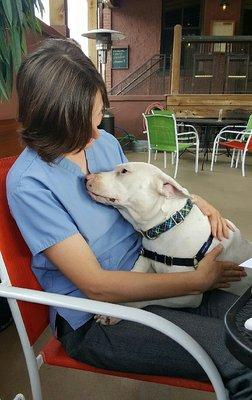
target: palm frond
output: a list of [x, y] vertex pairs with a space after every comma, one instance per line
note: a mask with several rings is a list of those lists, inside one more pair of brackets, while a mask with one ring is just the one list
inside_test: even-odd
[[35, 15], [35, 6], [43, 15], [44, 8], [41, 0], [0, 0], [0, 69], [0, 101], [9, 100], [12, 92], [13, 84], [13, 74], [18, 70], [22, 60], [22, 55], [26, 53], [27, 49], [26, 38], [26, 31], [30, 29], [41, 34], [41, 26], [39, 21]]

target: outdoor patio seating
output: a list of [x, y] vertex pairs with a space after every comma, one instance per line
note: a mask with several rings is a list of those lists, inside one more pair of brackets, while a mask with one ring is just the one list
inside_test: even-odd
[[[144, 116], [145, 115], [153, 114], [151, 113], [155, 110], [163, 110], [166, 108], [159, 102], [154, 102], [150, 104], [149, 104], [145, 110], [144, 112]], [[143, 120], [143, 133], [146, 134], [146, 125], [144, 117]]]
[[219, 151], [219, 147], [225, 148], [227, 150], [232, 152], [231, 163], [230, 165], [231, 169], [234, 165], [235, 159], [236, 156], [236, 161], [235, 165], [237, 169], [240, 157], [241, 157], [242, 169], [242, 176], [245, 177], [245, 161], [247, 152], [252, 152], [252, 139], [251, 141], [252, 133], [252, 115], [250, 115], [247, 125], [237, 125], [233, 127], [227, 126], [221, 129], [221, 130], [214, 140], [212, 155], [211, 166], [211, 171], [213, 171], [214, 164], [217, 160], [218, 153]]
[[174, 114], [168, 111], [163, 115], [154, 114], [148, 115], [142, 114], [146, 122], [148, 143], [148, 163], [151, 163], [151, 152], [153, 151], [157, 152], [160, 151], [164, 153], [164, 167], [165, 169], [167, 164], [166, 157], [166, 153], [171, 153], [172, 159], [173, 164], [175, 155], [175, 164], [174, 179], [177, 176], [179, 157], [183, 152], [192, 147], [196, 147], [195, 158], [195, 172], [198, 172], [199, 143], [198, 133], [194, 127], [190, 126], [191, 131], [182, 132], [178, 132], [176, 119]]
[[153, 109], [152, 112], [153, 115], [167, 115], [169, 116], [174, 115], [174, 116], [176, 120], [176, 124], [178, 132], [178, 138], [179, 142], [186, 143], [191, 143], [192, 146], [197, 146], [197, 139], [199, 139], [198, 131], [196, 129], [192, 124], [188, 124], [183, 122], [178, 122], [175, 115], [173, 111], [166, 109], [163, 110]]
[[[103, 302], [43, 292], [30, 267], [31, 255], [15, 223], [10, 214], [6, 197], [6, 176], [16, 157], [0, 159], [0, 212], [1, 216], [0, 225], [1, 234], [0, 239], [0, 278], [2, 282], [0, 286], [0, 296], [8, 299], [24, 352], [31, 385], [33, 400], [42, 400], [41, 386], [39, 374], [39, 370], [44, 362], [52, 366], [67, 367], [85, 371], [143, 381], [155, 382], [161, 384], [211, 392], [215, 391], [218, 400], [223, 400], [227, 398], [225, 389], [218, 371], [208, 355], [195, 340], [174, 324], [156, 315], [144, 310]], [[86, 311], [96, 314], [112, 316], [140, 323], [153, 328], [172, 338], [188, 351], [199, 363], [205, 371], [211, 382], [201, 382], [174, 377], [146, 375], [101, 369], [74, 360], [67, 355], [58, 341], [52, 336], [36, 356], [33, 349], [34, 344], [48, 326], [49, 314], [48, 305], [55, 305], [80, 311]]]

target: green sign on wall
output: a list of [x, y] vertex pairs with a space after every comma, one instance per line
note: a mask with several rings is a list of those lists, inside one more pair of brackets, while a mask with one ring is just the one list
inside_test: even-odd
[[129, 60], [128, 51], [128, 47], [118, 48], [114, 47], [111, 49], [112, 53], [112, 69], [128, 69]]

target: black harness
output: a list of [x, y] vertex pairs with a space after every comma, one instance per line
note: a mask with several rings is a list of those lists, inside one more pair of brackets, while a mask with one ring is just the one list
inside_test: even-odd
[[[146, 249], [142, 248], [140, 254], [145, 257], [165, 264], [169, 266], [175, 265], [180, 266], [192, 267], [196, 268], [198, 263], [202, 260], [212, 243], [213, 237], [211, 234], [208, 239], [202, 246], [196, 255], [192, 258], [181, 258], [173, 257], [156, 253]], [[183, 222], [192, 209], [193, 205], [192, 200], [188, 199], [184, 207], [178, 211], [174, 213], [171, 217], [164, 222], [146, 231], [141, 231], [141, 234], [150, 240], [154, 240], [161, 234], [171, 229], [175, 226]]]
[[202, 246], [194, 258], [182, 258], [172, 257], [165, 255], [159, 254], [155, 252], [150, 251], [144, 248], [143, 247], [140, 254], [145, 257], [153, 260], [159, 262], [163, 263], [169, 266], [178, 265], [176, 266], [181, 266], [192, 267], [196, 268], [197, 264], [202, 260], [212, 243], [213, 237], [211, 234], [208, 239]]

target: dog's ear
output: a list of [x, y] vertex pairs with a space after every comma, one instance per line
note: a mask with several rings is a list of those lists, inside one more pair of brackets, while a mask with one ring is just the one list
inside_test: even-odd
[[187, 189], [182, 187], [181, 185], [177, 183], [174, 179], [167, 175], [163, 173], [160, 176], [159, 191], [162, 195], [168, 198], [185, 197], [191, 197], [191, 196]]

